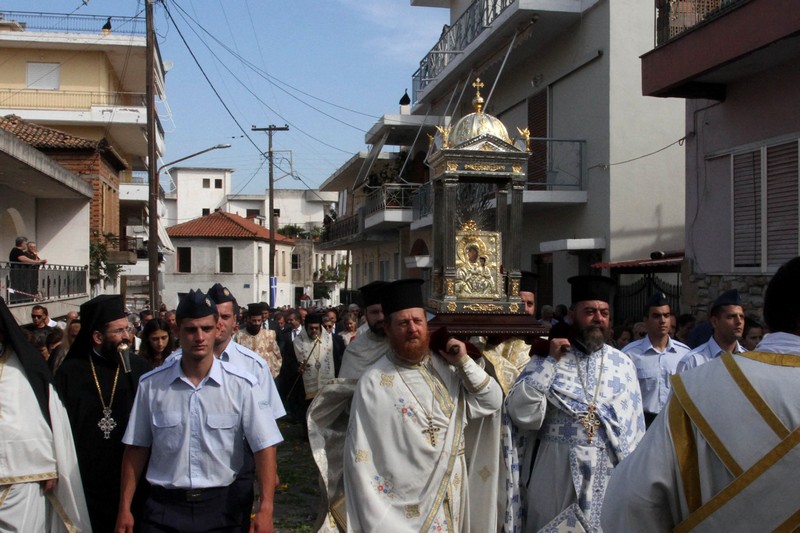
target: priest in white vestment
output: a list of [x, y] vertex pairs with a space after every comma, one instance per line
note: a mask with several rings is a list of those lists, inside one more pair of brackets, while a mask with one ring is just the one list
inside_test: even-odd
[[800, 373], [800, 258], [795, 258], [779, 269], [770, 282], [764, 297], [764, 318], [771, 332], [757, 346], [755, 351], [738, 354], [726, 353], [682, 374], [673, 376], [673, 395], [665, 409], [649, 429], [637, 450], [620, 464], [611, 477], [601, 522], [607, 531], [685, 531], [708, 532], [796, 531], [800, 526]]
[[604, 343], [609, 326], [612, 279], [600, 276], [575, 276], [568, 280], [572, 285], [572, 307], [570, 311], [573, 339], [553, 338], [548, 357], [534, 356], [506, 397], [506, 416], [504, 422], [504, 450], [508, 483], [507, 503], [504, 529], [507, 533], [545, 531], [571, 532], [600, 531], [600, 514], [606, 485], [612, 469], [633, 450], [644, 434], [645, 429], [640, 392], [633, 363], [621, 352]]
[[67, 413], [53, 386], [49, 368], [39, 353], [26, 341], [2, 299], [0, 299], [0, 531], [41, 532], [82, 532], [91, 531], [77, 460]]
[[[486, 531], [485, 525], [474, 529], [472, 522], [481, 523], [477, 516], [494, 510], [493, 502], [471, 501], [469, 497], [469, 474], [465, 453], [469, 453], [471, 463], [482, 450], [465, 450], [464, 430], [467, 424], [480, 422], [480, 418], [495, 416], [500, 409], [502, 393], [498, 384], [468, 356], [463, 342], [450, 338], [442, 351], [433, 354], [428, 345], [429, 336], [421, 289], [422, 280], [401, 280], [388, 285], [383, 302], [386, 332], [392, 347], [391, 353], [379, 360], [365, 372], [359, 380], [354, 394], [344, 453], [344, 477], [348, 532]], [[497, 455], [486, 459], [497, 461]]]
[[359, 289], [365, 311], [366, 323], [360, 328], [357, 336], [348, 345], [343, 355], [341, 371], [337, 377], [357, 380], [367, 368], [387, 353], [390, 349], [384, 329], [384, 316], [381, 301], [384, 290], [389, 283], [382, 281], [373, 281]]

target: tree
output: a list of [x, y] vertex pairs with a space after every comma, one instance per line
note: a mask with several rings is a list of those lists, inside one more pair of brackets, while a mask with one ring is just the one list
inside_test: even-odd
[[91, 280], [115, 283], [122, 269], [121, 265], [108, 263], [109, 250], [117, 246], [119, 241], [118, 237], [110, 233], [101, 234], [98, 230], [93, 230], [90, 242], [90, 258], [89, 271]]

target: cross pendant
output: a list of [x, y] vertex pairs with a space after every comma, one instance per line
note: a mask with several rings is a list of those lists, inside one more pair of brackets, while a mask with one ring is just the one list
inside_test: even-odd
[[596, 411], [597, 409], [595, 405], [589, 405], [586, 412], [578, 416], [579, 421], [587, 433], [588, 442], [591, 443], [600, 425], [600, 422], [596, 415]]
[[423, 429], [422, 432], [429, 440], [431, 445], [435, 448], [437, 443], [437, 434], [440, 430], [440, 428], [434, 426], [432, 420], [430, 420], [426, 429]]
[[97, 424], [99, 428], [103, 431], [105, 439], [110, 439], [110, 434], [112, 430], [117, 426], [116, 422], [111, 416], [111, 408], [103, 408], [103, 416]]

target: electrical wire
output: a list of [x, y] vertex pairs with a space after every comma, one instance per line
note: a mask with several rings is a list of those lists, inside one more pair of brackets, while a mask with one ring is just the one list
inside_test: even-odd
[[588, 171], [596, 168], [600, 168], [606, 170], [610, 167], [629, 163], [643, 159], [661, 152], [677, 144], [682, 146], [687, 138], [689, 136], [683, 136], [683, 137], [655, 151], [636, 157], [627, 160], [611, 163], [597, 164], [587, 168]]

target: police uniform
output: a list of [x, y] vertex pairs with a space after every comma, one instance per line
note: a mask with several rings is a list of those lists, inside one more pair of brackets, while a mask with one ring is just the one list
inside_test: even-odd
[[[142, 377], [123, 442], [128, 445], [151, 448], [146, 478], [152, 487], [142, 517], [143, 530], [165, 528], [180, 531], [231, 531], [239, 528], [229, 490], [243, 464], [245, 449], [240, 444], [244, 438], [255, 453], [279, 443], [283, 440], [273, 417], [273, 409], [254, 375], [228, 362], [214, 358], [209, 372], [196, 387], [183, 372], [180, 359], [176, 358]], [[192, 291], [186, 298], [199, 297], [210, 303], [201, 293]]]

